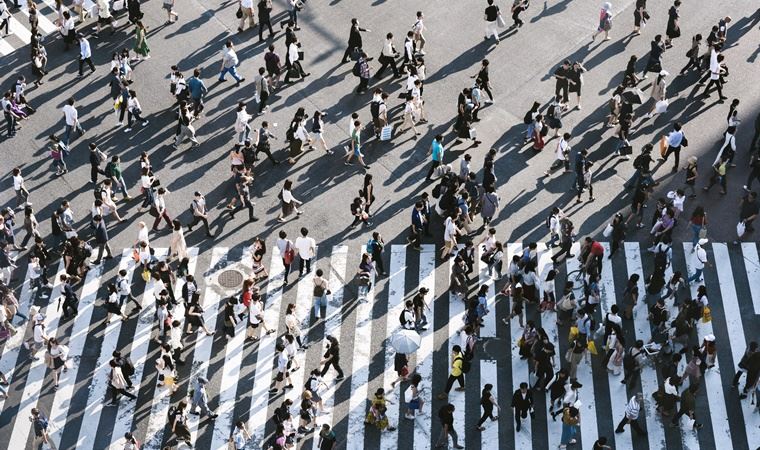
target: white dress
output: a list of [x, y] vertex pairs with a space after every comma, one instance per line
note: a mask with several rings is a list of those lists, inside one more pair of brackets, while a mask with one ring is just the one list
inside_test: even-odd
[[173, 230], [172, 232], [171, 241], [170, 245], [171, 255], [176, 255], [179, 260], [183, 259], [188, 256], [187, 251], [187, 245], [185, 239], [183, 230], [181, 228], [178, 230]]

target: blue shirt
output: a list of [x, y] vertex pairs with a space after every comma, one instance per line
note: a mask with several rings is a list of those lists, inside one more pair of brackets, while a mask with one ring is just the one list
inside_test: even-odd
[[422, 212], [417, 210], [415, 206], [412, 211], [412, 224], [415, 228], [420, 229], [423, 227], [423, 216]]
[[196, 99], [200, 99], [204, 95], [207, 93], [207, 89], [205, 85], [201, 80], [194, 76], [187, 81], [188, 89], [192, 98]]
[[443, 146], [441, 144], [438, 140], [434, 140], [432, 144], [432, 160], [434, 161], [441, 162], [444, 150]]

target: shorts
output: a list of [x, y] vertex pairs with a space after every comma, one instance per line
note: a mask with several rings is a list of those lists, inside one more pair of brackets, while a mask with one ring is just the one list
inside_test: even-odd
[[104, 25], [111, 24], [114, 20], [115, 19], [111, 16], [104, 18], [99, 16], [98, 18], [98, 22], [100, 25]]
[[420, 408], [420, 401], [417, 397], [417, 399], [413, 399], [410, 402], [406, 403], [406, 407], [410, 410], [412, 410], [412, 411]]
[[354, 150], [353, 155], [357, 157], [363, 157], [363, 156], [361, 152], [361, 147], [360, 145], [356, 145], [355, 147], [354, 145]]

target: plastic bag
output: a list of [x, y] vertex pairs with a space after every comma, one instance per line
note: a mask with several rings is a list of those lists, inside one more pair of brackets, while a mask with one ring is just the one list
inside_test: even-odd
[[668, 99], [664, 99], [659, 101], [655, 104], [655, 112], [659, 114], [665, 113], [666, 112], [669, 105]]
[[744, 221], [739, 221], [736, 227], [737, 236], [740, 238], [745, 234], [746, 230], [746, 225]]
[[613, 227], [611, 223], [608, 223], [603, 232], [603, 236], [608, 239], [611, 235], [613, 230]]

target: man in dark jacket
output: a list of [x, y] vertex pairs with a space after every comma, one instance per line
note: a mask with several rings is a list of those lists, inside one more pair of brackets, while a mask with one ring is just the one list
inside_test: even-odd
[[96, 259], [92, 264], [100, 264], [103, 254], [104, 248], [106, 251], [106, 259], [112, 259], [112, 251], [109, 244], [109, 237], [105, 223], [100, 215], [96, 215], [93, 219], [95, 230], [95, 240], [98, 246], [98, 254]]
[[533, 411], [533, 401], [532, 394], [528, 389], [528, 385], [526, 382], [522, 382], [519, 389], [514, 392], [511, 405], [514, 409], [514, 416], [516, 424], [516, 430], [518, 433], [521, 429], [521, 420], [527, 418], [529, 411], [532, 419], [536, 415]]
[[[72, 285], [77, 282], [79, 278], [64, 274], [59, 277], [62, 284], [62, 297], [63, 319], [67, 319], [70, 317], [76, 317], [78, 313], [78, 309], [77, 306], [79, 299]], [[69, 314], [70, 310], [73, 314]]]
[[342, 64], [346, 63], [353, 52], [357, 49], [362, 49], [363, 46], [361, 32], [370, 32], [370, 30], [362, 28], [359, 25], [358, 19], [352, 17], [351, 22], [352, 24], [351, 27], [348, 41], [348, 45], [342, 59]]

